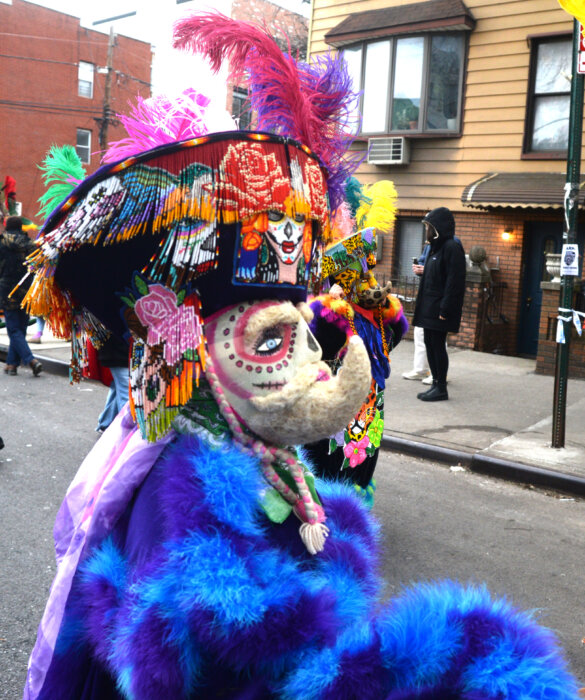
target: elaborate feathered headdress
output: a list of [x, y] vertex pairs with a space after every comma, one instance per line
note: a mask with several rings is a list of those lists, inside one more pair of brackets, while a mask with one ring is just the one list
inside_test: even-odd
[[322, 264], [322, 274], [326, 288], [333, 278], [344, 277], [337, 280], [348, 294], [351, 291], [361, 276], [372, 275], [367, 271], [375, 266], [378, 236], [387, 232], [395, 221], [397, 192], [392, 182], [387, 180], [381, 180], [369, 186], [363, 186], [353, 177], [346, 182], [346, 201], [338, 207], [332, 222], [332, 230], [331, 241], [325, 251]]
[[[209, 132], [217, 123], [208, 112], [209, 100], [195, 91], [187, 91], [177, 101], [160, 98], [139, 101], [131, 116], [120, 118], [129, 135], [109, 148], [99, 171], [80, 182], [72, 151], [53, 152], [45, 166], [45, 180], [54, 187], [42, 202], [47, 211], [58, 192], [67, 198], [47, 217], [38, 249], [29, 262], [35, 277], [25, 301], [33, 315], [48, 316], [52, 330], [62, 337], [73, 337], [73, 378], [78, 378], [87, 335], [99, 342], [107, 332], [132, 338], [131, 381], [131, 409], [145, 439], [155, 440], [167, 431], [183, 406], [191, 399], [207, 360], [203, 320], [219, 310], [242, 302], [281, 298], [300, 303], [320, 280], [320, 261], [330, 235], [330, 210], [343, 200], [343, 184], [359, 160], [346, 154], [351, 135], [346, 128], [352, 94], [343, 58], [326, 57], [309, 66], [283, 53], [266, 30], [213, 13], [188, 18], [177, 25], [176, 45], [202, 52], [217, 70], [224, 59], [230, 59], [234, 75], [247, 80], [259, 131], [237, 131]], [[307, 543], [316, 532], [319, 541], [308, 545], [312, 552], [322, 547], [324, 515], [293, 454], [257, 445], [226, 409], [233, 434], [260, 457], [268, 479], [298, 512]], [[275, 211], [299, 223], [294, 251], [283, 261], [284, 244], [273, 245], [269, 236], [269, 214]], [[220, 389], [210, 364], [207, 377], [218, 397]], [[279, 475], [279, 463], [292, 478], [289, 485]]]

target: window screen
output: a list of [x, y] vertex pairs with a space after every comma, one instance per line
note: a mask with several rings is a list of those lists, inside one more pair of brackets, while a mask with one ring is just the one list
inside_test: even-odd
[[91, 156], [91, 131], [89, 130], [77, 128], [76, 151], [82, 163], [89, 164]]
[[413, 258], [420, 255], [424, 246], [424, 228], [421, 220], [399, 220], [397, 223], [397, 235], [398, 233], [397, 246], [396, 273], [399, 277], [413, 277], [412, 268]]

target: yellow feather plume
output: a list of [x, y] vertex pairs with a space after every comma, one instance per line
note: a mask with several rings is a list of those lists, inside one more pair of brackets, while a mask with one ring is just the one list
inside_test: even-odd
[[559, 3], [563, 9], [577, 19], [581, 24], [585, 24], [585, 0], [559, 0]]
[[369, 186], [364, 185], [362, 192], [361, 202], [356, 213], [357, 230], [370, 227], [375, 228], [380, 233], [385, 233], [390, 229], [395, 220], [397, 211], [396, 202], [398, 195], [393, 183], [388, 180], [381, 180]]

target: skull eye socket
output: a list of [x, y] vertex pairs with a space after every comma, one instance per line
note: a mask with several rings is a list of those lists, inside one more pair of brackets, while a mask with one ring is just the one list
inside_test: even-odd
[[277, 222], [281, 221], [284, 217], [284, 215], [282, 212], [275, 210], [270, 210], [267, 212], [268, 216], [268, 220], [272, 222]]
[[281, 348], [284, 340], [282, 330], [278, 327], [272, 327], [264, 330], [257, 342], [255, 348], [255, 353], [258, 355], [265, 356], [277, 353]]

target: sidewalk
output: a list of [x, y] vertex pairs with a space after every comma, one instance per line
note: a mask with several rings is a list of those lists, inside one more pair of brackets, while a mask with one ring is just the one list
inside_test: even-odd
[[448, 380], [449, 401], [426, 403], [417, 399], [415, 394], [428, 388], [419, 381], [404, 380], [401, 373], [412, 369], [413, 341], [403, 341], [391, 355], [391, 376], [385, 396], [385, 446], [392, 450], [423, 456], [455, 465], [461, 464], [473, 470], [544, 487], [585, 495], [585, 382], [581, 379], [568, 381], [564, 448], [552, 448], [552, 416], [554, 392], [554, 377], [534, 374], [535, 360], [449, 348], [450, 366]]
[[[428, 388], [420, 382], [404, 380], [401, 373], [412, 369], [413, 341], [403, 341], [391, 355], [391, 376], [385, 393], [385, 432], [383, 446], [392, 451], [412, 454], [512, 480], [585, 496], [585, 380], [568, 380], [565, 437], [565, 448], [551, 448], [554, 378], [534, 374], [535, 361], [450, 348], [449, 401], [429, 403], [419, 401], [415, 394]], [[34, 355], [42, 361], [46, 371], [58, 373], [67, 377], [70, 358], [69, 343], [55, 340], [46, 329], [41, 345], [30, 345]], [[0, 359], [4, 360], [8, 342], [5, 329], [0, 329]]]

